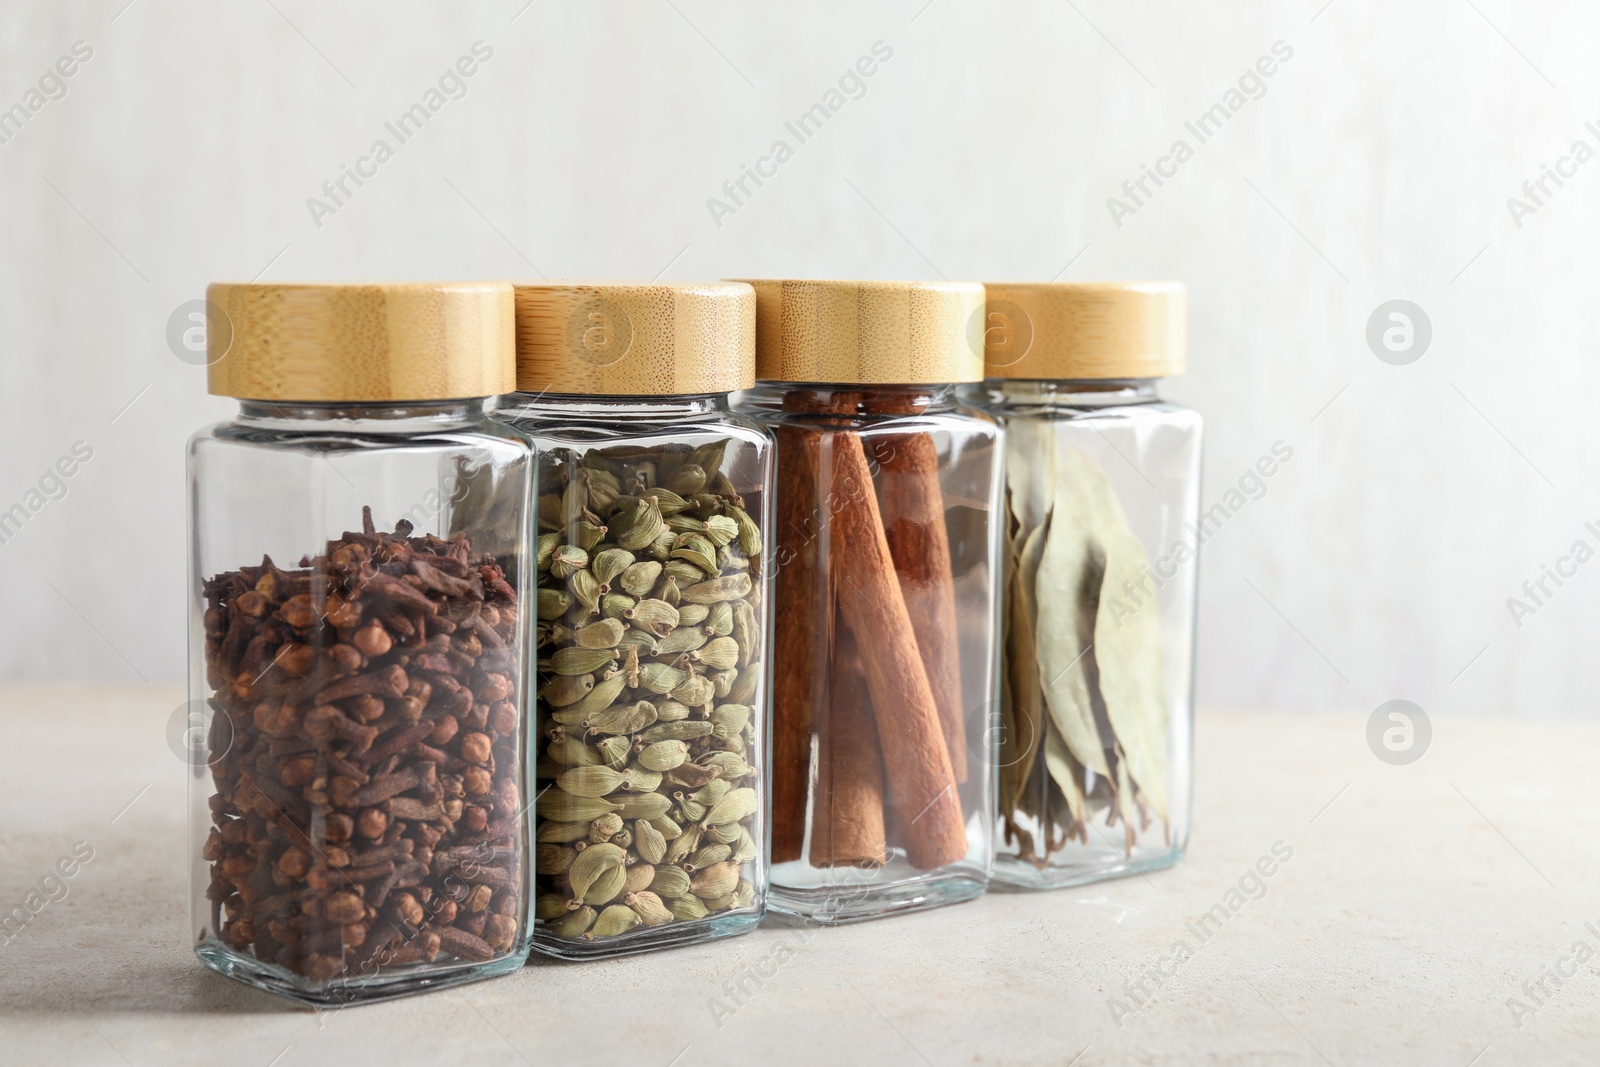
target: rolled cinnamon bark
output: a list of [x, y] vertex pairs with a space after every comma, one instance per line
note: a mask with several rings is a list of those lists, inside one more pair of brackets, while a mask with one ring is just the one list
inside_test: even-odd
[[[968, 775], [954, 581], [936, 445], [927, 432], [880, 437], [873, 442], [873, 454], [880, 467], [876, 482], [885, 534], [932, 691], [956, 782], [966, 782]], [[905, 399], [897, 395], [881, 401], [868, 394], [866, 410], [910, 415]]]
[[959, 796], [937, 704], [932, 692], [886, 536], [862, 441], [851, 432], [832, 435], [831, 560], [840, 613], [853, 632], [866, 637], [861, 657], [876, 719], [891, 801], [912, 867], [932, 870], [965, 857], [967, 844]]
[[811, 865], [817, 867], [846, 866], [877, 868], [887, 861], [884, 801], [884, 770], [870, 694], [857, 641], [846, 625], [835, 623], [830, 704], [818, 724], [818, 773], [812, 801]]

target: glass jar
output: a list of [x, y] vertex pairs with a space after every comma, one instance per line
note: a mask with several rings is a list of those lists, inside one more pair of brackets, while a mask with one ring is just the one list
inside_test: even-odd
[[237, 416], [198, 432], [189, 443], [191, 724], [205, 724], [190, 775], [192, 918], [198, 958], [222, 974], [317, 1005], [376, 999], [508, 972], [524, 964], [529, 944], [526, 696], [532, 676], [531, 622], [521, 606], [531, 595], [532, 454], [525, 437], [490, 418], [484, 397], [509, 391], [515, 373], [509, 284], [380, 286], [214, 285], [209, 289], [210, 392], [240, 399]]
[[1001, 435], [993, 419], [957, 404], [955, 383], [979, 381], [982, 286], [970, 283], [757, 281], [758, 384], [739, 405], [776, 431], [778, 460], [773, 767], [773, 908], [813, 921], [834, 924], [965, 900], [983, 893], [990, 876], [995, 808], [989, 741], [995, 711], [999, 541], [990, 517], [1000, 513]]
[[533, 438], [538, 450], [538, 656], [535, 950], [560, 958], [594, 958], [675, 946], [746, 932], [759, 924], [766, 907], [767, 741], [772, 439], [759, 425], [729, 409], [728, 393], [753, 381], [753, 292], [746, 285], [518, 286], [519, 388], [504, 415]]
[[1067, 886], [1167, 867], [1183, 856], [1190, 827], [1197, 552], [1207, 533], [1198, 513], [1202, 421], [1197, 412], [1159, 399], [1156, 379], [1183, 371], [1185, 356], [1185, 290], [1177, 283], [989, 285], [986, 384], [973, 395], [1006, 426], [1008, 554], [996, 882], [1028, 888]]

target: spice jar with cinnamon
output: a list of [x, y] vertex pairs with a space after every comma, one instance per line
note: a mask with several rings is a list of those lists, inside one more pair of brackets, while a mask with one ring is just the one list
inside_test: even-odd
[[532, 449], [526, 437], [490, 416], [490, 398], [510, 390], [514, 375], [513, 293], [505, 283], [369, 285], [218, 284], [208, 290], [209, 391], [239, 400], [239, 413], [194, 435], [189, 448], [191, 617], [189, 730], [192, 921], [198, 958], [220, 973], [310, 1003], [344, 1005], [514, 971], [528, 956], [530, 903], [526, 704], [532, 680]]
[[1198, 510], [1202, 420], [1193, 410], [1160, 399], [1157, 380], [1183, 371], [1185, 362], [1185, 291], [1176, 283], [1078, 284], [990, 284], [986, 334], [987, 380], [972, 395], [1006, 427], [1007, 487], [1003, 517], [1010, 568], [1005, 598], [996, 881], [1027, 888], [1066, 886], [1170, 866], [1187, 845], [1190, 814], [1197, 552], [1225, 518], [1291, 454], [1275, 447], [1203, 517]]
[[538, 445], [538, 653], [535, 950], [562, 958], [593, 958], [671, 947], [750, 931], [764, 915], [767, 889], [767, 769], [772, 441], [764, 428], [729, 407], [729, 394], [753, 383], [755, 295], [747, 284], [518, 285], [518, 389], [505, 414]]
[[1000, 430], [991, 418], [957, 403], [956, 384], [980, 380], [983, 287], [975, 283], [756, 281], [758, 384], [740, 404], [774, 430], [777, 439], [772, 850], [772, 908], [820, 922], [847, 922], [968, 899], [984, 892], [991, 872], [994, 805], [989, 736], [996, 706], [995, 641], [999, 583]]

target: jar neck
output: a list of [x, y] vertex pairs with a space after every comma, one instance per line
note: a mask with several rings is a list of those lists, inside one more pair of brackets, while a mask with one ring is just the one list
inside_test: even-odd
[[1061, 379], [1039, 380], [991, 378], [984, 385], [992, 401], [1002, 406], [1091, 407], [1109, 407], [1156, 402], [1160, 400], [1157, 390], [1158, 378], [1123, 379]]
[[504, 398], [501, 414], [512, 417], [523, 416], [550, 419], [641, 421], [659, 421], [663, 419], [688, 419], [730, 412], [728, 394], [716, 393], [664, 396], [597, 396], [569, 394], [518, 392]]
[[747, 395], [750, 401], [761, 408], [799, 413], [822, 413], [847, 416], [898, 415], [912, 416], [950, 411], [956, 407], [958, 385], [946, 383], [889, 384], [836, 383], [807, 383], [764, 381], [757, 384]]
[[434, 401], [327, 402], [240, 400], [239, 422], [276, 428], [308, 428], [325, 430], [337, 423], [341, 429], [355, 429], [384, 433], [424, 431], [472, 423], [482, 418], [493, 406], [494, 397]]

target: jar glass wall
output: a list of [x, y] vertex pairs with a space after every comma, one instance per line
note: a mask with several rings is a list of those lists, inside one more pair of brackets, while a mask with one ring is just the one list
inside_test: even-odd
[[1159, 400], [1153, 380], [1038, 381], [993, 379], [968, 394], [998, 418], [1006, 428], [1008, 560], [996, 880], [1032, 888], [1072, 885], [1169, 866], [1185, 852], [1190, 825], [1197, 551], [1206, 534], [1198, 512], [1202, 424], [1196, 411]]
[[533, 457], [525, 438], [487, 416], [484, 401], [313, 403], [246, 400], [237, 417], [196, 433], [189, 447], [191, 725], [202, 731], [190, 762], [192, 921], [198, 957], [215, 970], [313, 1003], [335, 1003], [393, 995], [509, 971], [525, 962], [529, 937], [526, 692], [532, 678], [529, 543]]
[[557, 957], [590, 958], [661, 948], [742, 933], [759, 923], [766, 906], [768, 632], [770, 624], [772, 438], [717, 395], [596, 397], [517, 394], [504, 414], [532, 437], [538, 450], [538, 656], [535, 949]]
[[774, 430], [778, 445], [773, 791], [773, 908], [818, 922], [844, 922], [968, 899], [984, 891], [991, 867], [994, 794], [990, 749], [996, 691], [995, 653], [999, 556], [991, 521], [999, 513], [1001, 438], [994, 420], [954, 403], [954, 387], [761, 382], [739, 404]]

